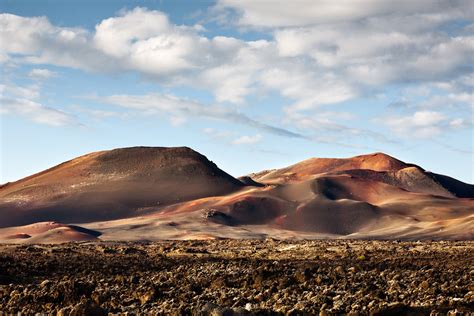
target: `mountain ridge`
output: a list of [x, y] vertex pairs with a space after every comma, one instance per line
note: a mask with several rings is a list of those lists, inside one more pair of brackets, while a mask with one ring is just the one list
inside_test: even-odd
[[[281, 238], [319, 238], [323, 236], [359, 238], [453, 238], [474, 236], [474, 229], [465, 230], [474, 219], [474, 186], [449, 177], [429, 172], [417, 165], [408, 163], [380, 152], [346, 158], [311, 158], [283, 168], [268, 170], [235, 179], [204, 156], [188, 147], [152, 147], [139, 146], [95, 152], [80, 156], [30, 176], [0, 187], [0, 227], [9, 227], [51, 221], [61, 222], [65, 225], [79, 224], [86, 229], [102, 233], [101, 240], [134, 240], [138, 238], [165, 239], [222, 238], [254, 238], [258, 236], [287, 236]], [[58, 234], [44, 233], [39, 237], [31, 236], [26, 230], [6, 228], [10, 236], [18, 236], [18, 242], [49, 240]], [[63, 238], [99, 238], [82, 233], [76, 226], [66, 228], [55, 228]]]

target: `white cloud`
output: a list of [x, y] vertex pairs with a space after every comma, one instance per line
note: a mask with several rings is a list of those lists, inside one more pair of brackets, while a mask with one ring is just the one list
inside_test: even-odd
[[432, 125], [437, 124], [445, 120], [445, 116], [440, 113], [436, 112], [428, 111], [415, 112], [411, 119], [413, 125], [416, 126], [423, 127]]
[[58, 126], [64, 126], [76, 124], [75, 119], [72, 115], [57, 109], [43, 105], [37, 102], [25, 99], [17, 98], [9, 98], [0, 96], [1, 109], [0, 114], [12, 114], [21, 116], [38, 123], [57, 127]]
[[261, 77], [261, 82], [262, 86], [280, 92], [280, 94], [295, 101], [291, 106], [287, 108], [287, 111], [296, 111], [307, 110], [325, 104], [332, 104], [348, 100], [355, 97], [358, 93], [352, 87], [339, 78], [336, 78], [330, 74], [319, 76], [310, 71], [305, 71], [303, 65], [298, 65], [294, 64], [293, 67], [281, 68], [275, 68], [264, 71]]
[[245, 97], [256, 91], [256, 86], [260, 85], [258, 74], [270, 64], [274, 63], [275, 55], [275, 48], [272, 43], [264, 40], [246, 42], [234, 39], [219, 37], [212, 40], [213, 46], [218, 48], [223, 51], [222, 55], [228, 56], [227, 60], [222, 60], [222, 63], [218, 63], [203, 70], [197, 79], [197, 84], [214, 91], [217, 102], [228, 101], [235, 103], [242, 103]]
[[[321, 106], [333, 105], [366, 95], [381, 94], [389, 84], [430, 85], [429, 89], [436, 85], [449, 93], [440, 97], [431, 93], [416, 100], [417, 113], [434, 111], [443, 115], [442, 104], [472, 104], [472, 70], [474, 47], [469, 1], [412, 1], [396, 2], [383, 0], [339, 1], [282, 1], [275, 3], [248, 1], [222, 0], [216, 6], [217, 10], [237, 12], [238, 23], [242, 26], [263, 28], [271, 38], [252, 41], [222, 36], [209, 37], [202, 26], [174, 25], [165, 14], [159, 11], [137, 8], [100, 21], [94, 30], [54, 26], [44, 17], [21, 17], [9, 14], [0, 14], [0, 63], [9, 61], [66, 66], [100, 73], [136, 71], [143, 78], [168, 86], [183, 86], [212, 91], [216, 102], [245, 103], [248, 96], [276, 93], [284, 97], [286, 104], [283, 108], [288, 124], [294, 128], [312, 131], [316, 124], [326, 131], [341, 129], [341, 116], [335, 119], [310, 116], [315, 111], [321, 113]], [[300, 134], [274, 126], [266, 125], [243, 114], [234, 108], [220, 105], [210, 106], [170, 95], [147, 94], [142, 96], [116, 95], [102, 98], [103, 101], [144, 113], [165, 114], [173, 124], [179, 125], [192, 115], [213, 119], [227, 120], [279, 135], [306, 138], [305, 133]], [[427, 134], [436, 134], [441, 125], [452, 128], [466, 124], [447, 119], [422, 127], [418, 121], [428, 120], [427, 114], [409, 116], [410, 126]], [[373, 132], [347, 127], [342, 129], [344, 135], [363, 135], [383, 141], [383, 136]], [[10, 92], [18, 97], [37, 102], [34, 87], [26, 87], [30, 90]], [[400, 132], [402, 123], [397, 121], [404, 116], [391, 116], [392, 128]], [[51, 75], [38, 68], [33, 75], [47, 77]]]
[[40, 95], [40, 88], [39, 86], [35, 84], [24, 87], [19, 86], [10, 84], [0, 84], [0, 95], [8, 95], [19, 98], [26, 99], [38, 99]]
[[360, 83], [373, 86], [382, 86], [387, 83], [414, 81], [435, 81], [453, 77], [470, 72], [466, 65], [473, 61], [474, 45], [474, 36], [451, 36], [437, 32], [405, 32], [397, 30], [397, 26], [387, 29], [369, 22], [361, 22], [356, 24], [328, 25], [304, 28], [276, 30], [275, 38], [280, 56], [285, 57], [309, 57], [326, 72], [330, 70], [337, 71], [340, 77], [347, 78], [355, 84]]
[[211, 90], [218, 102], [244, 103], [247, 96], [264, 91], [275, 91], [294, 102], [288, 109], [295, 111], [302, 111], [323, 105], [349, 100], [361, 94], [366, 85], [383, 89], [384, 84], [411, 81], [447, 81], [470, 72], [468, 64], [472, 63], [474, 38], [460, 31], [443, 32], [441, 26], [451, 21], [473, 19], [465, 12], [466, 2], [443, 3], [439, 2], [394, 4], [388, 1], [370, 1], [335, 3], [331, 1], [314, 2], [300, 0], [298, 4], [283, 2], [279, 5], [270, 5], [266, 2], [222, 1], [216, 6], [223, 8], [234, 8], [242, 13], [240, 22], [249, 25], [279, 27], [273, 30], [274, 40], [247, 41], [221, 36], [209, 38], [201, 34], [203, 27], [174, 25], [163, 12], [137, 8], [104, 20], [97, 24], [94, 33], [80, 28], [55, 27], [44, 17], [25, 18], [9, 14], [0, 14], [0, 39], [3, 43], [1, 55], [27, 62], [59, 65], [100, 72], [113, 72], [136, 71], [153, 80], [169, 85], [184, 85]]
[[472, 93], [461, 92], [463, 93], [454, 93], [438, 95], [431, 95], [415, 105], [421, 108], [432, 109], [440, 109], [459, 108], [463, 108], [465, 107], [472, 110], [474, 107], [474, 99]]
[[97, 47], [109, 55], [117, 57], [123, 57], [129, 55], [132, 49], [133, 44], [152, 37], [161, 33], [167, 33], [171, 27], [165, 14], [157, 11], [148, 11], [142, 8], [135, 8], [134, 10], [124, 13], [122, 16], [110, 18], [104, 20], [96, 26], [96, 32], [94, 36], [94, 41]]
[[201, 67], [197, 61], [201, 61], [201, 57], [205, 58], [210, 44], [208, 39], [197, 34], [196, 28], [176, 25], [171, 24], [164, 13], [157, 11], [152, 11], [142, 8], [136, 8], [132, 11], [124, 12], [121, 16], [106, 19], [96, 26], [96, 30], [93, 41], [96, 47], [104, 53], [121, 61], [123, 67], [149, 74], [158, 76]]
[[[394, 83], [433, 82], [450, 80], [471, 73], [473, 69], [468, 66], [474, 62], [474, 38], [462, 22], [473, 21], [471, 1], [413, 1], [395, 2], [386, 0], [338, 1], [316, 1], [308, 0], [267, 2], [220, 0], [216, 6], [218, 12], [233, 10], [237, 15], [237, 24], [252, 27], [265, 27], [273, 34], [279, 60], [267, 64], [266, 70], [279, 67], [274, 64], [286, 61], [284, 71], [290, 70], [298, 76], [270, 76], [273, 81], [282, 81], [279, 85], [282, 95], [297, 100], [292, 109], [301, 110], [352, 98], [362, 94], [364, 90], [375, 87], [381, 90], [388, 84]], [[306, 86], [312, 86], [314, 99], [310, 97]], [[302, 65], [303, 70], [295, 71], [293, 65]], [[320, 83], [326, 83], [331, 87], [325, 87]], [[327, 81], [328, 76], [334, 84]]]
[[468, 128], [472, 126], [472, 123], [462, 118], [451, 118], [442, 113], [434, 111], [417, 111], [411, 115], [405, 116], [394, 116], [379, 120], [379, 122], [388, 125], [390, 129], [399, 135], [412, 138], [429, 138], [454, 130], [452, 129]]
[[414, 108], [419, 110], [428, 111], [436, 110], [439, 111], [452, 111], [471, 112], [474, 107], [474, 97], [473, 93], [474, 85], [474, 81], [467, 80], [470, 78], [474, 79], [472, 76], [464, 76], [445, 82], [438, 82], [414, 86], [409, 86], [408, 88], [402, 89], [400, 99], [392, 102], [390, 107], [399, 108]]
[[53, 71], [47, 69], [35, 68], [30, 71], [28, 75], [30, 78], [38, 80], [43, 80], [51, 78], [57, 76], [57, 73]]
[[117, 67], [116, 63], [96, 49], [92, 47], [89, 32], [80, 28], [73, 28], [52, 26], [46, 17], [23, 17], [4, 13], [0, 15], [0, 41], [2, 44], [0, 51], [4, 54], [9, 55], [9, 59], [36, 64], [49, 64], [82, 69], [90, 71], [111, 71]]
[[255, 71], [263, 67], [265, 57], [260, 52], [267, 43], [266, 41], [247, 42], [229, 37], [217, 36], [210, 39], [199, 34], [203, 29], [199, 27], [180, 26], [171, 24], [162, 12], [137, 8], [131, 11], [123, 12], [120, 16], [106, 19], [97, 25], [94, 33], [78, 28], [64, 28], [51, 25], [45, 17], [28, 18], [7, 14], [0, 14], [0, 41], [10, 43], [1, 47], [2, 54], [21, 62], [49, 64], [78, 68], [95, 72], [113, 72], [136, 71], [155, 81], [173, 85], [181, 84], [212, 90], [218, 101], [243, 102], [243, 98], [253, 91], [248, 87], [256, 81], [252, 77]]
[[169, 119], [172, 125], [176, 127], [179, 126], [180, 126], [186, 122], [188, 120], [185, 117], [181, 116], [171, 116]]
[[237, 145], [251, 144], [255, 144], [261, 141], [263, 137], [259, 134], [255, 134], [257, 135], [249, 136], [245, 135], [238, 138], [232, 141], [232, 144]]
[[451, 16], [468, 16], [472, 5], [471, 1], [439, 1], [427, 0], [394, 2], [389, 0], [361, 0], [357, 1], [349, 0], [336, 1], [328, 0], [299, 0], [293, 1], [277, 0], [270, 3], [266, 1], [240, 0], [219, 0], [216, 6], [219, 10], [232, 9], [238, 12], [238, 24], [256, 27], [282, 27], [312, 25], [352, 21], [357, 21], [374, 16], [381, 16], [385, 17], [410, 15], [415, 13], [424, 15], [431, 14], [433, 19], [438, 20]]
[[26, 18], [10, 14], [0, 14], [0, 37], [2, 44], [2, 51], [7, 53], [26, 54], [32, 54], [38, 51], [41, 47], [42, 37], [51, 32], [53, 28], [46, 17], [38, 17]]
[[0, 114], [11, 114], [21, 116], [37, 123], [53, 126], [61, 126], [77, 124], [75, 117], [72, 115], [63, 111], [41, 104], [37, 99], [40, 97], [39, 86], [35, 85], [27, 87], [22, 87], [10, 84], [0, 84]]

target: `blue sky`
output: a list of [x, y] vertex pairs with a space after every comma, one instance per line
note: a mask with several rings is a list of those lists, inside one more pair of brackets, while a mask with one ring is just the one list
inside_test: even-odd
[[471, 1], [355, 1], [347, 2], [298, 0], [293, 1], [22, 1], [5, 0], [0, 3], [0, 106], [1, 159], [0, 182], [13, 181], [87, 152], [129, 146], [189, 146], [205, 155], [234, 176], [288, 165], [310, 157], [344, 157], [379, 151], [470, 183], [474, 182], [473, 133], [474, 107], [473, 94], [474, 16]]

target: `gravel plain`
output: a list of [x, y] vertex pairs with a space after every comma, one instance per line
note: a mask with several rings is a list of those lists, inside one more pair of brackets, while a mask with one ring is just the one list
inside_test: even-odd
[[474, 241], [446, 242], [354, 241], [341, 240], [289, 241], [267, 240], [234, 240], [178, 241], [119, 243], [110, 242], [72, 243], [57, 245], [0, 245], [0, 315], [10, 314], [97, 315], [120, 314], [221, 315], [428, 315], [474, 315]]

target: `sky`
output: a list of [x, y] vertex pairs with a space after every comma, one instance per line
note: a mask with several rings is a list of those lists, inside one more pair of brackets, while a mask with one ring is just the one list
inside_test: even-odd
[[298, 0], [137, 1], [118, 1], [1, 0], [0, 8], [0, 183], [17, 180], [88, 152], [134, 146], [188, 146], [205, 155], [225, 171], [235, 176], [286, 166], [311, 157], [347, 157], [375, 152], [383, 152], [431, 171], [448, 175], [469, 183], [474, 183], [474, 71], [474, 1]]

